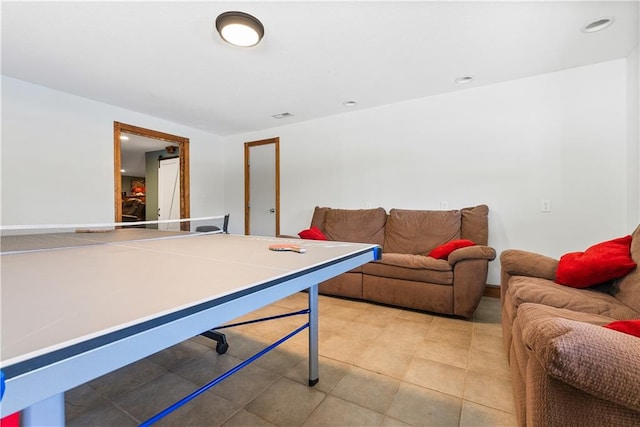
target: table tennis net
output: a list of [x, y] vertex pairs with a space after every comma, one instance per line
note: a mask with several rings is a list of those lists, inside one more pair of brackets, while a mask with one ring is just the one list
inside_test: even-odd
[[228, 233], [229, 214], [226, 215], [163, 221], [147, 221], [114, 223], [76, 224], [49, 224], [0, 226], [0, 253], [7, 254], [19, 252], [57, 249], [72, 247], [105, 244], [127, 241], [166, 238], [198, 233]]

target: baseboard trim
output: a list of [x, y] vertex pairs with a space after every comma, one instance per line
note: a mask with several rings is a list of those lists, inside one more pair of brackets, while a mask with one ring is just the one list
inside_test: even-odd
[[484, 296], [494, 298], [500, 298], [500, 286], [487, 284], [485, 288], [484, 295]]

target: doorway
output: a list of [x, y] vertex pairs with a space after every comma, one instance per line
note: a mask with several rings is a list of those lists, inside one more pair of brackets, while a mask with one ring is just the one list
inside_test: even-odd
[[[182, 137], [118, 122], [114, 122], [114, 187], [115, 191], [114, 198], [115, 222], [121, 223], [123, 219], [122, 211], [123, 201], [122, 174], [122, 142], [121, 137], [125, 134], [130, 134], [149, 138], [158, 142], [158, 151], [167, 145], [178, 145], [179, 171], [179, 218], [189, 218], [190, 214], [189, 179], [189, 138]], [[180, 223], [180, 229], [184, 231], [189, 231], [189, 223]]]
[[[179, 158], [159, 159], [158, 176], [158, 207], [157, 214], [159, 220], [172, 220], [180, 218], [179, 203], [180, 197], [179, 174]], [[158, 228], [162, 230], [179, 230], [179, 223], [159, 223]]]
[[279, 161], [279, 138], [273, 138], [245, 143], [244, 151], [245, 165], [245, 234], [259, 235], [276, 237], [280, 235], [280, 209], [279, 172], [280, 168]]

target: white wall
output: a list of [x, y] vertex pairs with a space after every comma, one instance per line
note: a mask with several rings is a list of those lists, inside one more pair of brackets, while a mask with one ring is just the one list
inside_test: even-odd
[[629, 184], [628, 191], [628, 197], [629, 203], [628, 208], [627, 221], [630, 228], [635, 224], [640, 223], [640, 61], [639, 46], [637, 45], [627, 58], [627, 76], [628, 96], [627, 100], [628, 108], [627, 134], [628, 142], [628, 180]]
[[[336, 116], [225, 138], [225, 207], [231, 214], [230, 231], [243, 233], [243, 142], [280, 136], [281, 174], [281, 234], [294, 234], [308, 227], [314, 205], [342, 208], [363, 208], [367, 206], [390, 208], [439, 209], [442, 200], [452, 209], [486, 203], [490, 208], [490, 244], [499, 252], [508, 248], [519, 248], [557, 256], [569, 251], [583, 250], [594, 243], [629, 233], [628, 214], [627, 109], [627, 60], [619, 60], [376, 108], [358, 110]], [[490, 265], [489, 284], [499, 284], [499, 263], [498, 259]], [[551, 199], [552, 213], [540, 213], [541, 199]]]
[[114, 222], [113, 137], [113, 122], [117, 121], [190, 138], [191, 217], [223, 215], [224, 185], [222, 146], [217, 136], [168, 121], [2, 76], [2, 118], [1, 177], [2, 225]]

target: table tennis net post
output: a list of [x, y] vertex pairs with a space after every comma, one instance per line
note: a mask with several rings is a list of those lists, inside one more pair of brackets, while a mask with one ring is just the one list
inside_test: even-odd
[[117, 223], [34, 224], [30, 225], [0, 225], [0, 253], [4, 254], [24, 251], [47, 250], [70, 247], [115, 243], [124, 241], [137, 240], [156, 239], [203, 233], [210, 234], [228, 233], [229, 215], [223, 215], [160, 221], [129, 221]]

